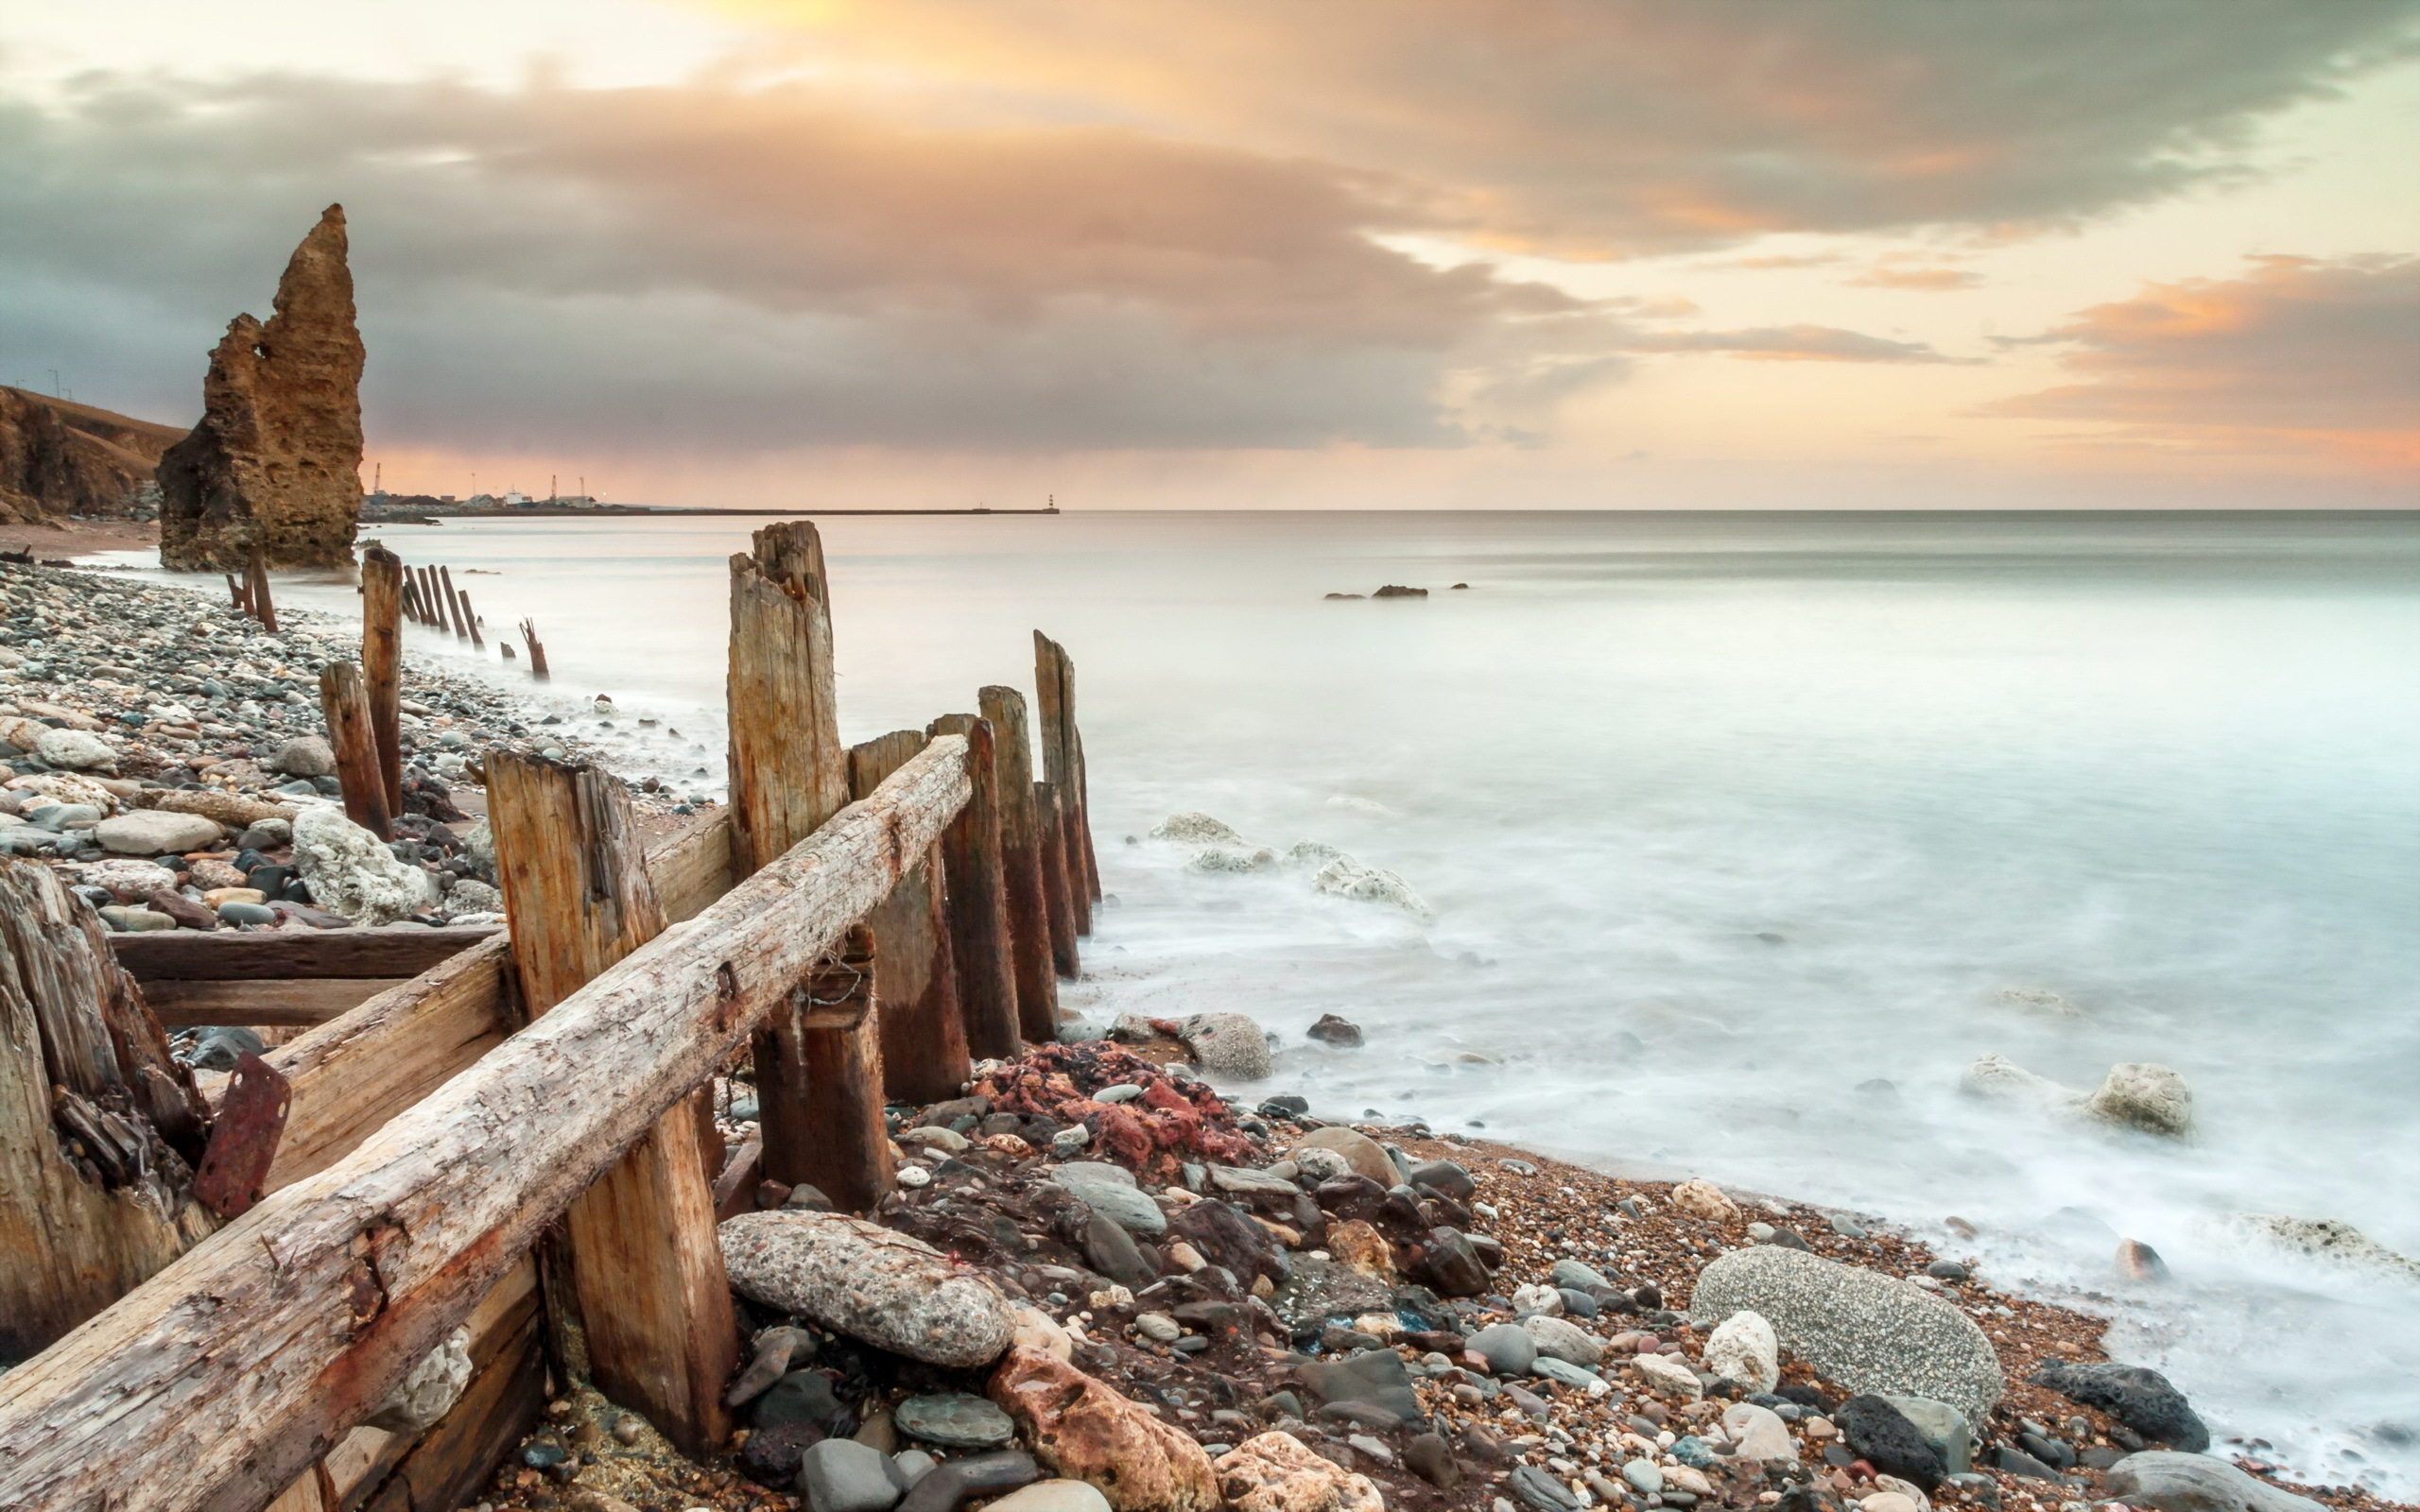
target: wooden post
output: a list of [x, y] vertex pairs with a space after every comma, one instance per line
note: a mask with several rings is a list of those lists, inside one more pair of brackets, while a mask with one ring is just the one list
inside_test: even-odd
[[1058, 796], [1063, 861], [1066, 871], [1069, 906], [1076, 935], [1088, 936], [1091, 931], [1090, 902], [1095, 894], [1084, 861], [1084, 848], [1078, 834], [1088, 825], [1081, 809], [1080, 790], [1077, 782], [1073, 725], [1073, 667], [1063, 646], [1035, 630], [1037, 708], [1046, 778]]
[[[968, 1039], [960, 1011], [949, 926], [943, 908], [943, 864], [938, 840], [924, 856], [904, 867], [900, 885], [868, 919], [874, 939], [874, 997], [887, 1101], [928, 1104], [959, 1095], [970, 1075]], [[851, 796], [861, 799], [925, 747], [928, 737], [917, 730], [898, 730], [853, 747], [850, 753]]]
[[1074, 979], [1080, 973], [1077, 932], [1066, 856], [1067, 828], [1057, 790], [1046, 781], [1033, 783], [1044, 892], [1054, 965], [1060, 978]]
[[[737, 1360], [735, 1325], [715, 1231], [714, 1205], [700, 1129], [710, 1115], [710, 1088], [700, 1088], [673, 1106], [564, 1215], [579, 1312], [596, 1384], [607, 1397], [643, 1414], [688, 1454], [700, 1458], [721, 1448], [729, 1427], [719, 1395]], [[523, 1003], [534, 1020], [661, 932], [665, 925], [624, 788], [602, 770], [498, 749], [487, 757], [491, 819]]]
[[997, 764], [993, 726], [976, 714], [944, 714], [927, 729], [931, 735], [955, 733], [966, 737], [973, 797], [942, 837], [942, 849], [950, 946], [959, 989], [959, 1013], [970, 1056], [986, 1058], [1011, 1058], [1020, 1052], [1019, 1022], [1004, 881]]
[[[822, 825], [849, 802], [848, 761], [838, 732], [828, 589], [819, 535], [810, 522], [783, 522], [754, 532], [752, 552], [731, 558], [731, 630], [728, 679], [732, 874], [735, 882], [752, 875]], [[790, 1185], [812, 1184], [843, 1210], [865, 1211], [892, 1188], [890, 1147], [882, 1113], [883, 1073], [878, 1012], [838, 1013], [849, 1022], [812, 1027], [819, 999], [848, 998], [835, 1009], [871, 1005], [871, 991], [854, 996], [810, 986], [772, 1011], [753, 1040], [766, 1176]], [[856, 954], [870, 963], [874, 949], [868, 935]], [[842, 964], [841, 980], [868, 968]]]
[[533, 619], [524, 619], [519, 626], [527, 646], [533, 679], [540, 680], [549, 680], [549, 673], [544, 649], [536, 635]]
[[255, 539], [250, 545], [248, 560], [248, 594], [253, 615], [268, 631], [275, 632], [278, 627], [263, 550]]
[[99, 919], [40, 863], [0, 859], [0, 1360], [26, 1360], [164, 1267], [219, 1225], [192, 1196], [189, 1159], [199, 1160], [205, 1108], [128, 973], [115, 964]]
[[389, 815], [403, 813], [401, 781], [400, 723], [400, 668], [404, 571], [398, 557], [382, 546], [373, 546], [363, 553], [363, 628], [361, 668]]
[[401, 572], [401, 605], [404, 617], [417, 623], [422, 617], [416, 576], [408, 567], [402, 567]]
[[248, 590], [245, 584], [239, 582], [235, 575], [231, 572], [223, 575], [231, 594], [232, 607], [240, 613], [251, 615], [251, 607]]
[[484, 649], [484, 642], [479, 627], [479, 623], [467, 590], [461, 590], [458, 594], [461, 615], [475, 648]]
[[1055, 1043], [1058, 1030], [1056, 980], [1047, 904], [1043, 877], [1027, 709], [1022, 694], [1011, 686], [994, 685], [979, 689], [978, 701], [984, 718], [993, 726], [998, 783], [1002, 858], [1011, 950], [1021, 1033], [1028, 1041]]
[[387, 789], [369, 697], [360, 667], [352, 662], [340, 662], [328, 663], [320, 672], [321, 704], [329, 740], [337, 758], [337, 775], [348, 817], [384, 841], [392, 838], [391, 814], [388, 807]]
[[441, 599], [452, 617], [452, 626], [458, 638], [468, 638], [468, 630], [462, 617], [462, 609], [451, 581], [450, 569], [441, 565], [437, 570]]
[[445, 628], [446, 619], [439, 600], [434, 568], [424, 567], [417, 570], [420, 585], [424, 622], [439, 629]]
[[1082, 854], [1090, 900], [1097, 903], [1102, 900], [1103, 895], [1091, 822], [1089, 817], [1088, 769], [1080, 729], [1070, 722], [1074, 777], [1080, 820], [1077, 835]]

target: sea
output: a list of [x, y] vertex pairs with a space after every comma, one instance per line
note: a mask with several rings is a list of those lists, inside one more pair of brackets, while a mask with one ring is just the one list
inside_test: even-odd
[[[1321, 1116], [1427, 1122], [1619, 1170], [1696, 1177], [1899, 1224], [1999, 1285], [2109, 1315], [2113, 1355], [2166, 1372], [2233, 1452], [2310, 1481], [2420, 1501], [2420, 1268], [2301, 1259], [2245, 1237], [2235, 1213], [2336, 1220], [2401, 1256], [2420, 1255], [2420, 513], [1556, 513], [1510, 512], [1164, 513], [824, 518], [843, 731], [853, 741], [974, 707], [979, 684], [1030, 686], [1037, 627], [1073, 655], [1105, 900], [1066, 1005], [1093, 1018], [1241, 1010], [1282, 1040], [1274, 1079], [1236, 1093], [1301, 1092]], [[722, 791], [727, 561], [761, 520], [710, 516], [465, 521], [379, 529], [407, 563], [447, 565], [488, 625], [485, 649], [413, 626], [411, 650], [467, 663], [544, 703], [628, 770], [702, 797]], [[1962, 1072], [1988, 1053], [2083, 1091], [2119, 1062], [2162, 1063], [2191, 1087], [2195, 1132], [2167, 1139], [1962, 1094]], [[1325, 894], [1286, 853], [1310, 840], [1397, 875], [1420, 907]], [[1278, 860], [1261, 870], [1213, 870], [1152, 830], [1177, 813], [1209, 814]], [[550, 683], [497, 654], [527, 617], [546, 645]], [[2154, 1246], [2169, 1279], [2127, 1283], [2113, 1261], [2121, 1237]], [[281, 601], [353, 612], [345, 584], [281, 580]], [[1358, 1024], [1364, 1045], [1335, 1050], [1304, 1036], [1323, 1013]]]

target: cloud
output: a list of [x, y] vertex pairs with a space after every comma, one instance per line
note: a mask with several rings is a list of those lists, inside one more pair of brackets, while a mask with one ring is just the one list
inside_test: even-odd
[[2117, 427], [2116, 438], [2207, 450], [2320, 450], [2408, 467], [2420, 456], [2420, 257], [2371, 256], [2330, 261], [2290, 256], [2254, 257], [2242, 277], [2148, 284], [2132, 300], [2090, 307], [2035, 340], [2065, 344], [2062, 363], [2080, 382], [1994, 403], [1980, 412], [1997, 416], [2099, 422]]
[[1904, 342], [1838, 328], [1797, 324], [1789, 326], [1726, 331], [1639, 334], [1624, 339], [1629, 351], [1671, 352], [1724, 352], [1759, 360], [1935, 364], [1959, 361], [1924, 343]]
[[1286, 0], [1160, 0], [1147, 8], [1075, 0], [887, 0], [879, 6], [835, 6], [824, 0], [723, 0], [724, 12], [794, 26], [816, 67], [843, 60], [914, 81], [957, 83], [996, 112], [1114, 120], [1388, 173], [1471, 239], [1581, 258], [1718, 246], [1768, 232], [2058, 224], [2241, 173], [2257, 121], [2415, 50], [2415, 0], [2294, 7], [2263, 0], [2138, 0], [2095, 6], [1910, 4], [1905, 0], [1401, 0], [1386, 6], [1301, 5]]
[[1945, 267], [1910, 267], [1884, 265], [1872, 267], [1862, 275], [1845, 282], [1855, 286], [1879, 287], [1920, 292], [1952, 292], [1979, 286], [1984, 281], [1981, 276], [1969, 270]]

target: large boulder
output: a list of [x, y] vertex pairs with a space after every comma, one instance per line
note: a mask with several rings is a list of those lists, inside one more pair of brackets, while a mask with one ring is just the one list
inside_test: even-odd
[[1181, 1022], [1179, 1034], [1201, 1072], [1240, 1080], [1257, 1080], [1269, 1077], [1273, 1068], [1268, 1042], [1255, 1022], [1244, 1014], [1228, 1012], [1196, 1014]]
[[388, 845], [365, 828], [350, 821], [334, 805], [313, 804], [301, 809], [293, 822], [293, 859], [317, 905], [366, 924], [384, 924], [407, 917], [436, 903], [439, 893], [428, 872], [397, 859]]
[[2121, 1063], [2111, 1066], [2101, 1086], [2082, 1105], [2082, 1111], [2100, 1122], [2169, 1137], [2183, 1137], [2192, 1130], [2192, 1097], [2184, 1078], [2171, 1069], [2158, 1063]]
[[1924, 1397], [1955, 1406], [1971, 1422], [1983, 1420], [2006, 1390], [1996, 1352], [1979, 1327], [1957, 1309], [1909, 1282], [1783, 1246], [1754, 1246], [1720, 1256], [1702, 1271], [1691, 1297], [1691, 1318], [1699, 1327], [1713, 1328], [1741, 1310], [1756, 1312], [1772, 1324], [1781, 1348], [1853, 1391]]
[[192, 432], [166, 451], [155, 472], [161, 491], [162, 564], [173, 570], [217, 572], [243, 569], [256, 546], [269, 567], [333, 567], [350, 565], [361, 498], [358, 472], [363, 445], [358, 391], [365, 352], [356, 327], [343, 213], [332, 204], [298, 247], [278, 284], [272, 316], [265, 324], [247, 313], [236, 317], [213, 352], [203, 386], [203, 416]]
[[1088, 1483], [1102, 1493], [1115, 1512], [1212, 1512], [1220, 1503], [1218, 1479], [1207, 1454], [1190, 1435], [1165, 1422], [1101, 1382], [1046, 1354], [1021, 1348], [1011, 1350], [991, 1379], [990, 1398], [1012, 1418], [1038, 1458], [1061, 1476]]
[[2186, 1398], [2163, 1374], [2148, 1368], [2110, 1363], [2067, 1364], [2053, 1362], [2032, 1375], [2031, 1383], [2044, 1386], [2084, 1405], [2102, 1409], [2146, 1439], [2191, 1453], [2208, 1449], [2209, 1433]]
[[719, 1225], [717, 1233], [732, 1288], [753, 1302], [813, 1321], [884, 1349], [936, 1365], [966, 1369], [989, 1365], [1008, 1348], [1015, 1330], [1015, 1311], [987, 1278], [959, 1267], [922, 1240], [845, 1215], [793, 1208], [741, 1214]]
[[150, 810], [142, 810], [101, 820], [92, 833], [104, 850], [116, 854], [147, 857], [215, 848], [222, 838], [219, 824], [202, 816]]
[[1384, 1148], [1374, 1140], [1343, 1125], [1329, 1125], [1308, 1132], [1297, 1143], [1297, 1147], [1332, 1150], [1344, 1159], [1352, 1172], [1376, 1183], [1384, 1190], [1401, 1183], [1402, 1177]]
[[2320, 1503], [2271, 1486], [2231, 1465], [2204, 1455], [2169, 1451], [2150, 1451], [2128, 1455], [2106, 1471], [2107, 1491], [2131, 1506], [2167, 1512], [2325, 1512]]
[[1234, 1512], [1384, 1512], [1385, 1503], [1375, 1485], [1363, 1475], [1343, 1469], [1286, 1433], [1272, 1432], [1255, 1435], [1220, 1457], [1214, 1466], [1221, 1491]]

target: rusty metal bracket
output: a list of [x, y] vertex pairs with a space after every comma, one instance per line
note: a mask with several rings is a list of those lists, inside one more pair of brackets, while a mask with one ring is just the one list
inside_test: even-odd
[[291, 1094], [287, 1079], [254, 1053], [240, 1056], [215, 1119], [199, 1170], [194, 1179], [194, 1194], [213, 1212], [231, 1219], [249, 1210], [265, 1194], [266, 1183], [278, 1150], [290, 1108]]

